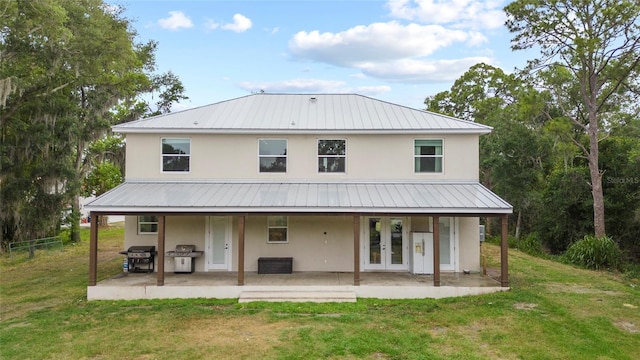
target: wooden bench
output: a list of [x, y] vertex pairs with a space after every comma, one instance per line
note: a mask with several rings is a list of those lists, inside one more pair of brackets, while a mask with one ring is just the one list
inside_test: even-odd
[[260, 257], [258, 260], [258, 274], [292, 274], [292, 267], [293, 257]]

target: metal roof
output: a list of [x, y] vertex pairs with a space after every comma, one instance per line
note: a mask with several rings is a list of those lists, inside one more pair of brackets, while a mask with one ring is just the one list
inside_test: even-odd
[[312, 133], [316, 134], [336, 132], [347, 133], [488, 133], [493, 129], [488, 126], [422, 110], [415, 109], [355, 94], [272, 94], [261, 93], [246, 96], [178, 112], [143, 119], [114, 126], [112, 131], [124, 133], [142, 132], [147, 133], [297, 133]]
[[200, 182], [128, 181], [97, 198], [86, 206], [89, 211], [120, 213], [168, 212], [175, 213], [363, 213], [447, 214], [512, 214], [512, 206], [479, 183], [469, 182], [256, 182]]

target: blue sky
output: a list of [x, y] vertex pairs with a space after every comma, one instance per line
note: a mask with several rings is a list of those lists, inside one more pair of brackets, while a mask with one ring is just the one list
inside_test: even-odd
[[497, 0], [432, 0], [272, 1], [196, 1], [106, 0], [111, 4], [125, 7], [124, 16], [132, 21], [140, 42], [152, 39], [158, 41], [157, 66], [159, 72], [172, 71], [180, 78], [190, 99], [173, 108], [179, 110], [239, 97], [263, 90], [270, 93], [356, 93], [415, 108], [424, 108], [424, 98], [450, 88], [454, 81], [475, 63], [484, 62], [500, 67], [508, 72], [524, 67], [530, 55], [509, 50], [511, 36], [504, 25], [505, 16], [502, 9], [508, 2]]

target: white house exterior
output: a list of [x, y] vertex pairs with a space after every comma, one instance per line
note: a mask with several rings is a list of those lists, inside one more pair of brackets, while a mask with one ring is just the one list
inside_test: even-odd
[[[405, 107], [354, 94], [262, 94], [251, 95], [180, 112], [163, 115], [114, 126], [112, 131], [126, 135], [126, 179], [124, 183], [87, 205], [93, 216], [116, 214], [126, 216], [125, 248], [136, 245], [157, 245], [156, 269], [159, 287], [163, 285], [165, 272], [174, 272], [174, 260], [163, 255], [178, 244], [192, 244], [205, 253], [195, 261], [195, 272], [238, 272], [238, 286], [244, 285], [244, 273], [258, 271], [258, 258], [279, 257], [293, 258], [293, 272], [354, 272], [354, 286], [358, 286], [360, 272], [415, 272], [415, 251], [421, 250], [432, 263], [427, 273], [434, 274], [434, 285], [439, 285], [439, 272], [480, 272], [479, 216], [497, 216], [503, 218], [503, 242], [506, 246], [506, 219], [513, 207], [479, 183], [479, 136], [491, 132], [491, 127], [429, 112]], [[97, 228], [92, 230], [92, 249], [89, 286], [95, 285]], [[429, 236], [433, 244], [419, 249], [411, 242], [416, 235]], [[503, 245], [503, 286], [507, 286], [506, 249]]]

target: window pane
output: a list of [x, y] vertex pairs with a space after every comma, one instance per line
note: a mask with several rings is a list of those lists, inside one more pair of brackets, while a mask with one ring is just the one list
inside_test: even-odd
[[381, 238], [380, 234], [381, 224], [381, 219], [377, 218], [378, 219], [369, 219], [369, 264], [381, 264]]
[[330, 158], [324, 157], [319, 157], [318, 172], [326, 172], [345, 173], [345, 157], [334, 157]]
[[157, 233], [158, 228], [158, 224], [156, 223], [145, 223], [139, 225], [139, 233]]
[[269, 231], [269, 242], [287, 242], [287, 229], [285, 228], [270, 228]]
[[268, 226], [282, 226], [286, 227], [287, 225], [287, 217], [285, 216], [272, 216], [268, 217]]
[[442, 157], [415, 157], [415, 172], [432, 172], [437, 173], [442, 172]]
[[139, 222], [157, 222], [157, 216], [151, 215], [148, 215], [144, 216], [139, 216]]
[[162, 139], [162, 154], [190, 154], [190, 139]]
[[415, 155], [442, 155], [442, 140], [415, 140]]
[[286, 172], [286, 157], [260, 157], [260, 172]]
[[318, 155], [345, 155], [346, 151], [346, 140], [318, 140]]
[[259, 140], [259, 155], [287, 155], [287, 140], [283, 139], [278, 140]]
[[163, 171], [189, 171], [189, 156], [163, 156]]

